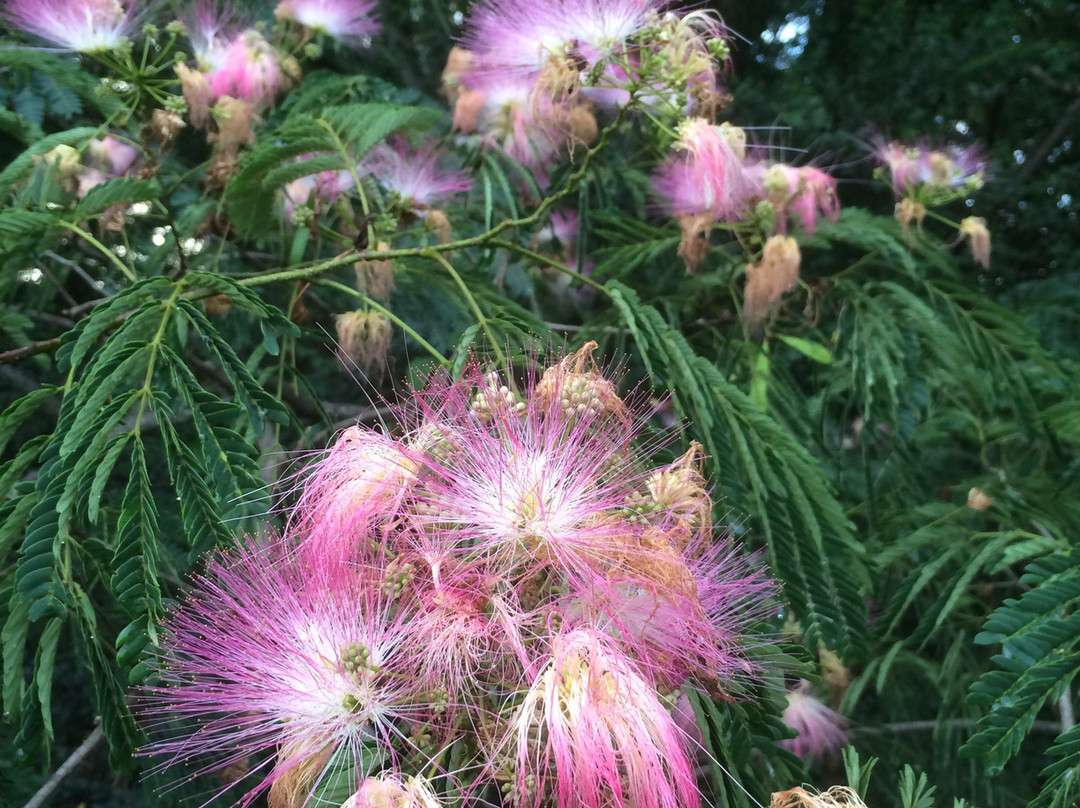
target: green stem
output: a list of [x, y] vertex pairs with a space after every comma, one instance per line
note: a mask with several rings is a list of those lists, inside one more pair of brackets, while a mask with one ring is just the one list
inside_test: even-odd
[[[366, 218], [370, 216], [370, 206], [362, 185], [359, 174], [356, 169], [355, 161], [351, 158], [346, 147], [331, 124], [323, 119], [319, 119], [319, 123], [328, 133], [333, 140], [335, 147], [351, 174], [361, 205], [362, 211]], [[367, 225], [368, 246], [372, 245], [374, 241], [374, 229], [369, 219]]]
[[163, 304], [164, 312], [156, 334], [149, 345], [150, 353], [143, 384], [138, 393], [140, 397], [139, 409], [134, 421], [133, 433], [136, 440], [140, 439], [141, 423], [148, 402], [153, 393], [152, 380], [160, 347], [177, 300], [185, 288], [185, 282], [181, 281], [174, 284], [173, 292], [168, 300]]
[[960, 224], [928, 208], [925, 211], [925, 216], [927, 216], [950, 226], [955, 229], [959, 230], [961, 226]]
[[423, 253], [423, 257], [436, 261], [448, 272], [464, 295], [478, 322], [485, 334], [490, 344], [497, 363], [500, 367], [505, 366], [506, 360], [488, 320], [480, 308], [478, 303], [465, 282], [457, 271], [444, 257], [433, 249]]
[[499, 247], [516, 252], [561, 272], [605, 294], [610, 296], [610, 291], [602, 284], [580, 273], [549, 257], [512, 242], [500, 239], [493, 239], [488, 243], [494, 247]]
[[88, 232], [71, 223], [63, 222], [64, 226], [78, 236], [82, 238], [96, 248], [118, 268], [127, 277], [130, 282], [135, 283], [138, 279], [133, 270], [126, 265], [110, 250]]
[[366, 295], [348, 286], [329, 279], [319, 279], [315, 282], [321, 286], [332, 289], [351, 296], [362, 301], [372, 308], [380, 312], [433, 356], [443, 367], [447, 367], [452, 363], [402, 319], [398, 317], [392, 312]]

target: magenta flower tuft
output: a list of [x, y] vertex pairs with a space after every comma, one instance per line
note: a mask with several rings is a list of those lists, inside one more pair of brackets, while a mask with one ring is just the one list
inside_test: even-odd
[[445, 202], [454, 195], [468, 190], [471, 186], [471, 180], [465, 171], [440, 168], [441, 155], [437, 150], [435, 141], [427, 140], [414, 149], [403, 137], [397, 136], [390, 139], [388, 143], [375, 147], [365, 158], [361, 167], [372, 175], [384, 189], [399, 196], [405, 206], [418, 213]]
[[786, 725], [797, 732], [796, 738], [783, 740], [780, 744], [802, 758], [818, 756], [833, 752], [847, 744], [846, 725], [844, 718], [829, 708], [810, 693], [810, 683], [803, 681], [793, 690], [788, 692], [787, 697], [788, 705], [783, 714], [783, 720]]
[[256, 107], [266, 106], [272, 103], [279, 90], [284, 86], [285, 78], [279, 63], [279, 55], [258, 30], [249, 29], [231, 41], [225, 52], [219, 67], [208, 76], [213, 96], [219, 98], [226, 96], [251, 103]]
[[318, 33], [324, 33], [339, 39], [364, 39], [379, 33], [380, 25], [375, 15], [376, 0], [282, 0], [275, 11], [277, 18], [293, 20]]
[[656, 19], [659, 12], [670, 4], [669, 0], [486, 0], [475, 5], [461, 38], [465, 47], [484, 56], [491, 70], [539, 73], [552, 60], [582, 59], [589, 64], [614, 52], [625, 44], [631, 36]]
[[138, 24], [138, 15], [134, 13], [133, 5], [116, 0], [7, 0], [2, 16], [11, 26], [46, 40], [64, 49], [87, 53], [109, 50], [116, 47], [129, 38]]
[[220, 3], [216, 0], [197, 0], [184, 17], [185, 28], [200, 70], [207, 72], [223, 67], [230, 45], [241, 33], [245, 27], [243, 21], [236, 15], [228, 2]]
[[271, 755], [255, 770], [261, 777], [242, 801], [246, 804], [279, 781], [315, 778], [328, 759], [356, 769], [363, 776], [364, 745], [378, 739], [390, 750], [399, 737], [401, 721], [425, 722], [430, 708], [419, 698], [412, 664], [401, 645], [403, 613], [392, 610], [392, 600], [382, 594], [383, 570], [358, 568], [349, 574], [334, 565], [315, 567], [286, 551], [280, 540], [264, 546], [251, 541], [212, 558], [187, 602], [170, 615], [164, 626], [157, 676], [159, 684], [142, 691], [143, 712], [152, 741], [143, 752], [161, 757], [160, 769], [186, 764], [199, 772], [219, 771], [264, 753]]
[[877, 143], [874, 155], [880, 163], [888, 169], [891, 183], [897, 195], [930, 196], [926, 201], [932, 203], [964, 196], [980, 188], [984, 182], [987, 163], [976, 146], [962, 147], [950, 144], [934, 149], [923, 143], [906, 145], [896, 141], [886, 142]]
[[797, 167], [784, 164], [775, 164], [764, 170], [763, 185], [768, 199], [773, 205], [776, 212], [776, 228], [778, 233], [787, 234], [788, 213], [797, 216], [804, 230], [811, 234], [815, 231], [818, 215], [824, 216], [830, 221], [835, 222], [839, 214], [839, 202], [836, 191], [836, 180], [820, 169], [812, 166]]
[[676, 152], [653, 174], [652, 185], [654, 194], [668, 214], [679, 217], [707, 214], [715, 221], [729, 221], [738, 218], [746, 201], [757, 189], [738, 152], [738, 140], [727, 133], [735, 131], [712, 125], [704, 119], [688, 119], [680, 128], [680, 137], [675, 146]]
[[639, 808], [694, 808], [700, 804], [693, 767], [687, 752], [687, 741], [660, 700], [653, 684], [604, 635], [585, 629], [577, 629], [556, 637], [550, 659], [527, 693], [513, 722], [513, 741], [517, 754], [516, 788], [518, 804], [541, 805], [548, 794], [559, 808], [601, 808], [612, 805]]

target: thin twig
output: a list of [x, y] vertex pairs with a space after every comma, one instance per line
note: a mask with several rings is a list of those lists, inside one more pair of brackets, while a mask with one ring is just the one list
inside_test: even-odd
[[[941, 728], [946, 729], [974, 729], [977, 725], [977, 721], [973, 719], [948, 719], [943, 721], [931, 720], [923, 720], [893, 723], [876, 726], [852, 727], [848, 734], [861, 735], [931, 731]], [[1032, 730], [1057, 734], [1061, 731], [1061, 726], [1057, 721], [1039, 720], [1032, 723]]]
[[41, 808], [52, 795], [63, 780], [72, 772], [103, 738], [103, 731], [99, 723], [85, 740], [72, 753], [48, 780], [44, 783], [27, 803], [24, 808]]

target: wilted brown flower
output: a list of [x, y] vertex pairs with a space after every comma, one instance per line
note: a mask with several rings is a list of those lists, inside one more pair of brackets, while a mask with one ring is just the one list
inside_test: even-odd
[[446, 213], [437, 209], [433, 208], [427, 211], [424, 220], [426, 229], [436, 234], [438, 243], [443, 244], [448, 243], [451, 239], [452, 234], [450, 221]]
[[214, 316], [222, 315], [231, 309], [232, 302], [230, 296], [226, 294], [218, 294], [207, 298], [204, 303], [204, 308], [207, 315]]
[[155, 109], [152, 115], [152, 130], [155, 137], [165, 146], [170, 146], [179, 132], [186, 125], [182, 118], [179, 114], [163, 109]]
[[905, 237], [910, 237], [910, 227], [913, 221], [919, 227], [921, 227], [926, 211], [925, 205], [917, 202], [909, 198], [904, 198], [897, 203], [895, 209], [895, 217], [900, 223]]
[[184, 99], [188, 106], [190, 119], [193, 125], [198, 128], [205, 128], [210, 120], [210, 103], [212, 99], [212, 89], [205, 74], [197, 70], [192, 70], [181, 62], [175, 65], [175, 72], [180, 80]]
[[747, 265], [744, 313], [745, 321], [751, 325], [756, 324], [771, 312], [775, 303], [798, 281], [801, 261], [801, 253], [797, 242], [791, 237], [775, 235], [766, 242], [760, 262]]
[[990, 508], [993, 504], [993, 499], [977, 487], [972, 487], [969, 492], [966, 504], [967, 507], [976, 511], [984, 511]]
[[335, 315], [338, 344], [344, 352], [357, 366], [362, 372], [375, 381], [381, 379], [386, 360], [392, 328], [389, 319], [380, 312], [358, 310]]
[[[370, 297], [380, 301], [387, 301], [395, 286], [392, 260], [384, 259], [357, 261], [354, 266], [358, 291]], [[386, 242], [379, 242], [376, 247], [377, 251], [381, 252], [391, 249]]]
[[473, 54], [468, 50], [456, 45], [451, 48], [441, 78], [443, 92], [450, 104], [455, 104], [461, 92], [459, 81], [460, 75], [468, 71], [473, 64]]
[[991, 236], [984, 218], [971, 216], [962, 220], [960, 224], [961, 237], [966, 236], [970, 241], [972, 256], [975, 263], [985, 268], [990, 267], [991, 243]]
[[699, 274], [703, 268], [710, 249], [710, 227], [714, 217], [709, 213], [697, 213], [676, 217], [682, 229], [682, 238], [677, 253], [679, 257], [683, 258], [688, 274], [693, 275]]

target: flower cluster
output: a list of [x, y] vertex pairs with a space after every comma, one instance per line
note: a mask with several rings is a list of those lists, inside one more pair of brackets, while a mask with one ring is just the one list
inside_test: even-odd
[[461, 132], [481, 131], [485, 145], [502, 147], [509, 155], [532, 171], [543, 185], [548, 168], [564, 150], [591, 143], [598, 136], [597, 113], [632, 101], [679, 117], [691, 109], [711, 116], [720, 104], [714, 56], [727, 56], [720, 23], [700, 12], [684, 13], [671, 12], [669, 0], [486, 0], [475, 4], [465, 27], [461, 47], [454, 47], [443, 75], [445, 89], [455, 106], [454, 125]]
[[7, 0], [1, 16], [11, 27], [24, 31], [42, 39], [61, 49], [86, 53], [102, 52], [122, 46], [136, 30], [140, 16], [135, 10], [139, 4], [118, 0]]
[[693, 762], [699, 736], [677, 704], [692, 688], [731, 696], [737, 682], [756, 672], [747, 657], [746, 632], [771, 596], [771, 587], [726, 541], [713, 538], [712, 508], [696, 445], [675, 463], [650, 469], [636, 441], [639, 425], [632, 409], [594, 365], [592, 343], [520, 382], [474, 367], [457, 380], [439, 379], [415, 394], [400, 415], [409, 428], [397, 439], [366, 428], [351, 427], [301, 481], [298, 501], [283, 538], [248, 542], [211, 560], [187, 601], [167, 620], [155, 686], [143, 691], [143, 715], [163, 768], [184, 764], [199, 774], [246, 766], [244, 802], [267, 790], [276, 804], [302, 805], [344, 777], [353, 793], [347, 806], [396, 804], [434, 808], [444, 787], [518, 805], [692, 807], [699, 805]]
[[768, 213], [767, 231], [780, 236], [787, 234], [789, 219], [795, 218], [807, 233], [814, 233], [819, 215], [835, 221], [839, 212], [835, 180], [822, 170], [811, 166], [797, 167], [781, 163], [769, 163], [749, 155], [745, 131], [728, 123], [714, 125], [704, 118], [689, 118], [682, 123], [671, 156], [652, 175], [652, 191], [661, 211], [679, 220], [683, 234], [678, 254], [684, 259], [689, 272], [696, 273], [703, 268], [710, 245], [710, 233], [714, 223], [730, 223], [756, 216], [760, 219], [763, 207]]

